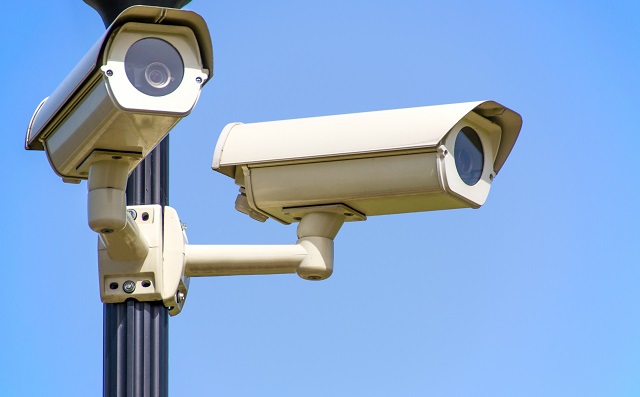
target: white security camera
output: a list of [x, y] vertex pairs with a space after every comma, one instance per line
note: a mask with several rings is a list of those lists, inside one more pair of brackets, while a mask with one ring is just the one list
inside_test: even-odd
[[241, 190], [235, 207], [262, 222], [269, 217], [286, 224], [298, 221], [306, 214], [316, 212], [335, 212], [344, 214], [347, 220], [363, 220], [366, 216], [471, 207], [476, 209], [485, 203], [492, 181], [503, 165], [517, 139], [522, 123], [521, 115], [493, 101], [454, 104], [249, 124], [233, 123], [225, 126], [215, 149], [212, 168], [235, 179]]
[[[213, 169], [234, 178], [241, 191], [236, 203], [237, 209], [262, 222], [270, 217], [284, 223], [298, 222], [296, 245], [189, 245], [175, 209], [165, 208], [133, 207], [128, 209], [156, 214], [126, 224], [125, 233], [141, 237], [112, 240], [109, 234], [103, 236], [100, 254], [102, 298], [106, 302], [120, 302], [129, 298], [144, 299], [160, 296], [172, 315], [179, 313], [184, 303], [190, 277], [294, 273], [307, 280], [324, 280], [332, 275], [334, 260], [334, 240], [345, 221], [364, 220], [366, 216], [470, 207], [477, 208], [484, 204], [492, 182], [514, 146], [522, 125], [521, 115], [493, 101], [476, 102], [251, 124], [232, 123], [225, 127], [218, 141], [213, 158]], [[97, 174], [103, 171], [100, 163], [91, 169]]]
[[210, 35], [204, 18], [193, 12], [159, 7], [133, 6], [122, 12], [75, 68], [52, 94], [40, 104], [33, 116], [27, 131], [25, 146], [27, 150], [44, 150], [54, 171], [68, 183], [88, 179], [88, 222], [91, 229], [99, 233], [111, 259], [138, 264], [148, 259], [150, 246], [134, 219], [127, 215], [125, 191], [128, 176], [136, 166], [167, 134], [179, 120], [189, 114], [198, 99], [201, 88], [213, 74], [213, 55]]
[[76, 67], [53, 93], [41, 103], [32, 117], [26, 136], [26, 149], [45, 150], [53, 170], [66, 181], [76, 182], [88, 178], [90, 164], [107, 159], [116, 159], [127, 163], [129, 173], [158, 144], [181, 118], [189, 114], [198, 99], [201, 87], [213, 73], [213, 65], [211, 40], [206, 23], [198, 14], [187, 11], [155, 7], [136, 6], [123, 11]]

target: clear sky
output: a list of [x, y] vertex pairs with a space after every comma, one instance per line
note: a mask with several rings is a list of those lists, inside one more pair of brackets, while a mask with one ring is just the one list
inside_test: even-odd
[[[193, 279], [184, 311], [170, 320], [170, 395], [175, 396], [636, 396], [640, 395], [640, 193], [638, 167], [640, 88], [640, 7], [636, 1], [309, 1], [192, 1], [187, 8], [199, 12], [209, 24], [214, 46], [215, 76], [205, 88], [194, 111], [171, 132], [170, 202], [187, 224], [191, 244], [294, 244], [296, 228], [269, 221], [261, 225], [233, 209], [237, 189], [232, 180], [209, 169], [218, 133], [230, 121], [250, 122], [492, 99], [518, 111], [525, 119], [521, 135], [482, 208], [376, 217], [343, 226], [336, 240], [335, 272], [327, 282], [306, 282], [293, 275]], [[4, 3], [0, 70], [4, 95], [0, 97], [2, 125], [0, 140], [2, 227], [0, 396], [99, 396], [102, 389], [102, 312], [97, 281], [96, 236], [86, 224], [86, 185], [64, 185], [50, 168], [43, 152], [23, 151], [25, 129], [38, 102], [51, 93], [105, 29], [97, 14], [80, 0], [26, 1]]]

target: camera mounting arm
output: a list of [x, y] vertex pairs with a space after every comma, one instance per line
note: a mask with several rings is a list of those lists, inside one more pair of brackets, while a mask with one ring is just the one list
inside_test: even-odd
[[322, 280], [327, 278], [333, 273], [334, 239], [345, 220], [344, 215], [330, 212], [311, 212], [301, 218], [297, 231], [298, 240], [296, 245], [255, 245], [251, 246], [235, 245], [185, 245], [185, 276], [191, 277], [241, 275], [278, 274], [297, 273], [301, 278], [309, 280]]
[[110, 258], [123, 261], [144, 261], [149, 252], [149, 244], [126, 209], [126, 200], [125, 191], [131, 163], [138, 159], [133, 157], [127, 162], [127, 158], [135, 156], [112, 155], [108, 153], [95, 153], [87, 160], [90, 161], [88, 175], [88, 222], [91, 229], [100, 234], [101, 239]]
[[[333, 272], [334, 239], [347, 217], [341, 206], [320, 206], [295, 209], [300, 218], [297, 231], [298, 243], [289, 245], [189, 245], [182, 225], [175, 210], [168, 206], [153, 205], [127, 206], [126, 223], [116, 217], [121, 212], [114, 210], [120, 203], [100, 212], [91, 208], [103, 197], [120, 197], [119, 189], [111, 187], [94, 187], [90, 177], [90, 214], [102, 214], [89, 216], [94, 222], [91, 227], [102, 232], [98, 247], [99, 269], [101, 300], [105, 303], [123, 302], [131, 298], [141, 301], [162, 301], [172, 316], [181, 311], [187, 296], [190, 277], [278, 274], [297, 273], [301, 278], [309, 280], [322, 280], [328, 278]], [[108, 163], [93, 165], [94, 173], [112, 171], [119, 175], [117, 164]], [[116, 225], [123, 228], [106, 234], [102, 228]], [[117, 191], [103, 191], [99, 189], [112, 189]]]

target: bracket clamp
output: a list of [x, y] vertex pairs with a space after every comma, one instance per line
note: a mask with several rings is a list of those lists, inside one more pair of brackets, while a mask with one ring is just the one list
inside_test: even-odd
[[184, 274], [186, 237], [183, 233], [177, 213], [173, 208], [156, 205], [145, 205], [141, 206], [127, 206], [127, 213], [137, 225], [149, 246], [149, 252], [144, 259], [114, 259], [109, 256], [103, 235], [98, 240], [98, 256], [101, 299], [103, 303], [120, 303], [132, 298], [141, 301], [162, 301], [172, 316], [178, 314], [182, 309], [188, 292], [189, 280]]

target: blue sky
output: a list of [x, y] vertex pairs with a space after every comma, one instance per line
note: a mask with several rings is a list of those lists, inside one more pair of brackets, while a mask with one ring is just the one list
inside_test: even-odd
[[[312, 284], [293, 275], [193, 279], [184, 312], [170, 319], [170, 395], [271, 396], [640, 396], [640, 297], [638, 255], [640, 224], [637, 147], [640, 143], [636, 119], [640, 105], [640, 7], [636, 2], [392, 1], [193, 1], [186, 7], [200, 13], [208, 23], [214, 44], [215, 76], [205, 88], [194, 111], [171, 132], [170, 202], [188, 225], [189, 242], [196, 244], [286, 244], [295, 242], [295, 228], [271, 221], [261, 224], [233, 210], [237, 190], [232, 180], [209, 169], [217, 136], [227, 122], [248, 122], [492, 99], [518, 111], [525, 119], [521, 135], [482, 208], [369, 218], [366, 222], [344, 225], [336, 240], [335, 272], [329, 280]], [[0, 69], [5, 94], [0, 99], [4, 133], [0, 134], [4, 218], [2, 275], [3, 284], [0, 368], [0, 394], [10, 396], [83, 396], [102, 394], [102, 310], [97, 283], [96, 236], [86, 225], [86, 185], [64, 185], [51, 170], [43, 153], [22, 151], [26, 127], [38, 102], [51, 93], [105, 29], [97, 14], [80, 0], [32, 1], [5, 4]]]

